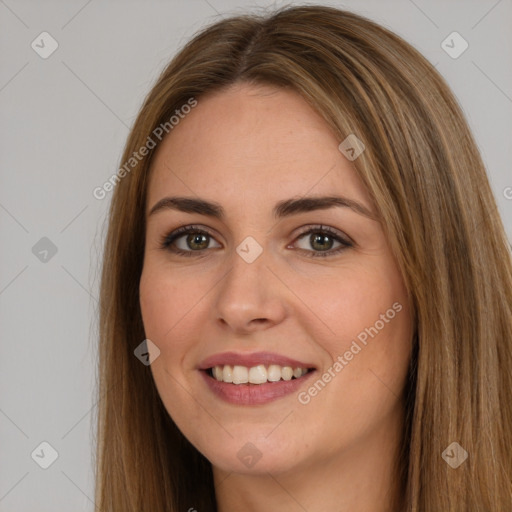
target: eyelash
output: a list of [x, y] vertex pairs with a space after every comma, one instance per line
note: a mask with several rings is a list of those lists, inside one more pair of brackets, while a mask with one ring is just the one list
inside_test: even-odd
[[[213, 238], [213, 234], [202, 228], [192, 225], [181, 227], [168, 234], [163, 236], [160, 241], [160, 249], [169, 251], [181, 256], [189, 257], [198, 255], [207, 249], [196, 251], [191, 250], [187, 251], [170, 247], [174, 242], [184, 234], [203, 234]], [[298, 234], [296, 241], [305, 235], [315, 233], [327, 234], [342, 244], [340, 247], [326, 251], [310, 251], [303, 249], [297, 249], [302, 252], [307, 253], [307, 257], [329, 257], [334, 256], [354, 245], [347, 240], [341, 238], [337, 232], [327, 226], [318, 225], [312, 226]]]

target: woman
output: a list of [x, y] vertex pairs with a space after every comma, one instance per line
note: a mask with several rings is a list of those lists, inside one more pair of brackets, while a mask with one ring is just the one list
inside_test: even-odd
[[512, 289], [512, 264], [509, 246], [477, 147], [455, 98], [431, 64], [399, 37], [362, 16], [328, 7], [308, 6], [282, 9], [265, 17], [239, 16], [217, 22], [193, 38], [168, 65], [146, 99], [128, 139], [111, 204], [101, 287], [100, 338], [100, 401], [96, 503], [102, 511], [356, 510], [361, 511], [510, 511], [512, 504]]

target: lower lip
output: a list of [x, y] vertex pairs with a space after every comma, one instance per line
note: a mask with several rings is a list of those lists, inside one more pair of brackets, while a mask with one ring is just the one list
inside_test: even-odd
[[275, 382], [270, 382], [262, 384], [241, 384], [237, 385], [230, 383], [219, 381], [209, 375], [206, 371], [202, 370], [201, 373], [211, 391], [220, 398], [229, 403], [240, 405], [258, 405], [265, 404], [296, 392], [317, 371], [314, 370], [297, 379], [293, 379], [288, 381], [283, 380]]

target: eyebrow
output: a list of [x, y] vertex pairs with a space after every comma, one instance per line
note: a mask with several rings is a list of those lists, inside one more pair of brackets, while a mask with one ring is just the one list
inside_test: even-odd
[[[273, 209], [273, 213], [274, 219], [280, 219], [301, 213], [328, 209], [335, 207], [346, 207], [361, 215], [373, 220], [378, 220], [376, 216], [364, 205], [354, 200], [341, 196], [328, 195], [330, 196], [312, 196], [295, 199], [289, 199], [278, 202]], [[158, 201], [150, 210], [148, 217], [158, 212], [166, 210], [174, 210], [189, 213], [196, 213], [214, 218], [223, 221], [225, 218], [225, 211], [219, 203], [213, 202], [198, 198], [176, 196], [174, 197], [166, 197]]]

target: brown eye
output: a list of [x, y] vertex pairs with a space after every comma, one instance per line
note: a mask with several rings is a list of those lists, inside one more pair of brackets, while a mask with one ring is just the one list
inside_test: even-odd
[[[163, 249], [182, 256], [198, 256], [205, 251], [210, 248], [210, 242], [214, 241], [217, 245], [216, 248], [221, 246], [215, 240], [212, 234], [205, 230], [194, 226], [185, 226], [175, 230], [162, 238], [160, 246]], [[336, 255], [349, 247], [353, 247], [352, 243], [344, 238], [336, 231], [329, 227], [320, 225], [320, 226], [311, 227], [306, 231], [300, 234], [295, 240], [300, 240], [305, 239], [305, 245], [309, 247], [299, 247], [300, 251], [309, 257], [328, 257]], [[339, 244], [335, 248], [334, 244]], [[309, 234], [309, 238], [305, 237]]]
[[192, 253], [199, 253], [209, 248], [210, 242], [214, 240], [213, 236], [207, 231], [190, 226], [184, 226], [186, 227], [179, 228], [164, 237], [161, 242], [161, 248], [178, 254], [189, 256], [194, 254]]
[[[300, 250], [310, 254], [306, 256], [317, 257], [326, 257], [335, 255], [348, 248], [354, 246], [349, 241], [344, 239], [334, 230], [328, 227], [322, 226], [317, 226], [319, 227], [310, 229], [303, 233], [296, 239], [298, 240], [302, 239], [309, 235], [305, 244], [313, 249], [312, 251], [307, 247], [300, 248]], [[335, 243], [339, 244], [336, 248], [332, 249]]]
[[[209, 243], [209, 235], [201, 233], [194, 233], [188, 234], [185, 238], [185, 244], [188, 248], [193, 249], [202, 250], [207, 248]], [[184, 237], [179, 237], [176, 239], [183, 238]]]

